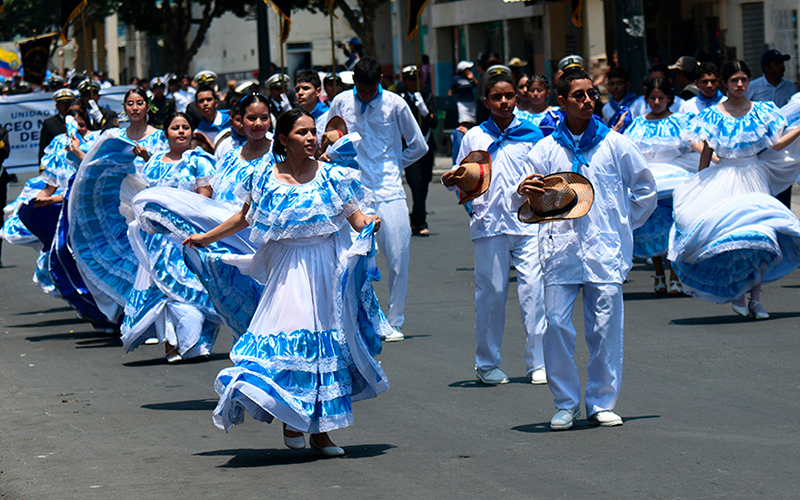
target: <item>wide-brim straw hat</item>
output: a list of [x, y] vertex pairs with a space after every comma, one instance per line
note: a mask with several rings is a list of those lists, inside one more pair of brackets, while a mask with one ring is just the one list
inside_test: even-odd
[[594, 197], [594, 189], [591, 183], [586, 177], [574, 172], [559, 172], [543, 177], [545, 194], [533, 193], [518, 210], [518, 219], [525, 223], [541, 223], [579, 218], [587, 214], [592, 206]]
[[460, 163], [458, 168], [454, 171], [453, 178], [455, 184], [459, 189], [459, 204], [464, 204], [475, 199], [483, 194], [488, 190], [491, 180], [491, 156], [487, 151], [477, 150], [469, 153]]

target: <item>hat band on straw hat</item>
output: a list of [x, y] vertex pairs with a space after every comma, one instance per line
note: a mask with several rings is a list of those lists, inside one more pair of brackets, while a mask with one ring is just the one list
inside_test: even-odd
[[480, 173], [478, 181], [475, 188], [468, 191], [464, 191], [464, 195], [469, 196], [480, 194], [483, 183], [485, 176], [485, 167], [481, 162], [480, 167]]
[[534, 210], [534, 214], [540, 217], [549, 217], [562, 214], [568, 212], [577, 205], [578, 201], [577, 196], [572, 198], [572, 200], [562, 207], [557, 208], [543, 212], [539, 212]]

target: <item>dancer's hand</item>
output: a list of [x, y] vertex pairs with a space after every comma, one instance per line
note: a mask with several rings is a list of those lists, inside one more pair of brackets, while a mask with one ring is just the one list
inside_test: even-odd
[[444, 185], [448, 187], [455, 185], [455, 183], [454, 174], [455, 170], [451, 170], [446, 172], [442, 175], [441, 180]]
[[206, 233], [195, 233], [190, 236], [183, 241], [182, 244], [189, 247], [206, 247], [210, 242], [207, 240]]
[[372, 222], [374, 222], [374, 228], [373, 233], [377, 233], [380, 228], [381, 224], [381, 220], [378, 215], [372, 215], [374, 216], [367, 217], [365, 222], [365, 226]]
[[522, 196], [529, 196], [532, 194], [544, 194], [545, 192], [541, 174], [532, 174], [525, 178], [519, 185], [517, 189], [517, 193]]
[[135, 142], [135, 146], [134, 146], [132, 151], [134, 155], [141, 157], [145, 162], [149, 160], [150, 159], [150, 155], [149, 153], [144, 147], [140, 146], [138, 142], [134, 141]]

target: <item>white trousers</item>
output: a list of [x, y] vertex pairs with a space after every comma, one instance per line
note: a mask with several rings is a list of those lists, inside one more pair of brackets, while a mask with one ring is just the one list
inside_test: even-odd
[[559, 409], [579, 409], [581, 400], [579, 374], [574, 359], [577, 334], [572, 321], [574, 306], [579, 290], [583, 289], [585, 336], [589, 352], [587, 375], [588, 379], [585, 391], [585, 404], [588, 417], [602, 410], [613, 410], [617, 402], [621, 384], [623, 364], [623, 332], [624, 310], [621, 284], [603, 284], [586, 283], [580, 284], [545, 286], [544, 293], [548, 325], [544, 337], [544, 353], [547, 370], [547, 382], [554, 396], [555, 407]]
[[541, 264], [538, 255], [538, 238], [534, 236], [499, 235], [474, 240], [476, 293], [475, 292], [476, 336], [477, 343], [476, 366], [483, 371], [500, 366], [502, 359], [500, 354], [505, 324], [505, 310], [509, 285], [510, 266], [512, 262], [516, 269], [521, 317], [526, 334], [526, 344], [524, 354], [528, 375], [534, 370], [545, 366], [542, 344], [546, 324]]
[[366, 215], [372, 215], [377, 214], [381, 220], [381, 226], [377, 234], [377, 238], [380, 251], [385, 258], [388, 270], [387, 282], [389, 290], [389, 302], [386, 311], [387, 320], [392, 327], [401, 328], [404, 322], [404, 311], [408, 287], [409, 271], [411, 232], [408, 207], [404, 198], [390, 201], [375, 203], [373, 207], [362, 207], [362, 212]]

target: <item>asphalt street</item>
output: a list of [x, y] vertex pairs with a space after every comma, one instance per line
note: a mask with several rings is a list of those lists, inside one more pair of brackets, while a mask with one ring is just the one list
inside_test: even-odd
[[[227, 434], [213, 426], [210, 415], [217, 401], [212, 384], [219, 370], [230, 365], [231, 336], [222, 331], [210, 362], [169, 366], [163, 359], [163, 346], [143, 346], [126, 356], [117, 337], [96, 332], [61, 301], [43, 294], [31, 280], [36, 254], [30, 249], [4, 244], [0, 288], [0, 499], [200, 499], [204, 498], [279, 499], [528, 499], [551, 498], [645, 499], [779, 499], [800, 497], [800, 436], [797, 423], [800, 405], [800, 271], [763, 288], [763, 303], [773, 318], [759, 323], [736, 317], [729, 307], [690, 298], [661, 298], [652, 293], [652, 267], [637, 263], [625, 288], [625, 371], [618, 411], [626, 421], [618, 428], [589, 428], [583, 416], [571, 431], [550, 432], [548, 424], [554, 409], [549, 388], [527, 384], [522, 353], [524, 342], [514, 284], [509, 292], [503, 366], [512, 383], [494, 388], [476, 383], [474, 372], [474, 254], [468, 234], [468, 217], [453, 195], [434, 182], [429, 199], [431, 237], [413, 239], [404, 342], [385, 345], [380, 359], [392, 385], [386, 394], [354, 405], [355, 425], [331, 435], [348, 453], [341, 459], [315, 459], [308, 450], [292, 451], [283, 446], [280, 427], [248, 419]], [[581, 316], [575, 315], [579, 334], [576, 358], [584, 380], [587, 356]], [[387, 295], [385, 282], [375, 286], [383, 305]], [[9, 199], [22, 188], [12, 184]]]

